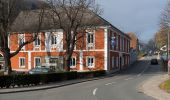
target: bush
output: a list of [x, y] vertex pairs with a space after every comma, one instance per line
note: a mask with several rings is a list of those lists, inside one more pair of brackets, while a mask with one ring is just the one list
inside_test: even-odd
[[3, 88], [4, 87], [9, 88], [10, 86], [13, 82], [13, 77], [9, 75], [10, 76], [0, 76], [0, 87]]
[[104, 70], [100, 70], [98, 71], [94, 71], [80, 72], [76, 73], [78, 74], [78, 78], [88, 78], [95, 77], [104, 76], [105, 75], [105, 71]]
[[11, 86], [22, 86], [37, 85], [41, 83], [43, 83], [56, 82], [66, 80], [76, 79], [77, 77], [77, 72], [64, 72], [60, 73], [56, 73], [42, 74], [18, 74], [6, 76], [0, 76], [0, 87], [2, 88], [4, 87], [9, 88]]
[[105, 71], [89, 71], [87, 72], [64, 72], [56, 73], [40, 74], [16, 74], [5, 76], [0, 76], [0, 87], [3, 88], [5, 87], [8, 88], [11, 86], [15, 86], [17, 85], [18, 87], [22, 86], [26, 86], [42, 84], [42, 83], [44, 84], [52, 82], [57, 82], [66, 80], [70, 80], [78, 78], [88, 78], [101, 76], [105, 75]]

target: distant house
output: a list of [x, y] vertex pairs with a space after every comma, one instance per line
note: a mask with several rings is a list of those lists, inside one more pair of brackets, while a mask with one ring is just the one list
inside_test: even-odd
[[[96, 22], [92, 23], [97, 28], [93, 29], [87, 29], [86, 34], [76, 45], [72, 57], [70, 65], [71, 70], [79, 71], [98, 70], [105, 70], [109, 72], [117, 71], [125, 68], [129, 65], [130, 59], [130, 40], [129, 36], [124, 33], [101, 17], [96, 15]], [[35, 67], [40, 67], [44, 66], [52, 68], [55, 70], [65, 70], [66, 66], [65, 61], [65, 39], [64, 41], [65, 36], [63, 30], [58, 28], [54, 27], [50, 19], [45, 17], [46, 21], [42, 24], [41, 31], [38, 36], [37, 40], [30, 44], [23, 47], [21, 51], [15, 56], [11, 59], [12, 65], [12, 69], [18, 71], [27, 71]], [[9, 37], [9, 43], [11, 52], [14, 52], [20, 43], [24, 41], [29, 40], [29, 38], [34, 36], [35, 28], [37, 25], [37, 14], [35, 10], [33, 11], [27, 11], [27, 17], [25, 12], [21, 12], [15, 20], [12, 28], [12, 32]], [[83, 48], [80, 48], [81, 43], [83, 43]]]
[[131, 38], [130, 47], [130, 48], [134, 50], [139, 51], [139, 42], [138, 38], [135, 33], [131, 32], [126, 34]]
[[132, 33], [127, 33], [127, 35], [131, 38], [130, 43], [130, 62], [131, 64], [135, 62], [137, 60], [138, 54], [140, 48], [139, 47], [139, 41], [135, 33], [131, 32]]

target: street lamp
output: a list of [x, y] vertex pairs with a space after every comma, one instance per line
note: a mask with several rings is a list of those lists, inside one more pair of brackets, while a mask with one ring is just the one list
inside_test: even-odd
[[169, 53], [169, 40], [170, 42], [169, 37], [169, 23], [168, 26], [168, 39], [167, 50], [167, 54], [168, 66], [168, 75], [170, 75], [170, 66]]

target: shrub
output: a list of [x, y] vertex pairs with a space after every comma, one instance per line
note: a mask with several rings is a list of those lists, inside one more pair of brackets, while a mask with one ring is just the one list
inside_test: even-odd
[[41, 83], [46, 84], [46, 83], [62, 81], [66, 80], [70, 80], [78, 78], [83, 78], [96, 77], [105, 75], [105, 71], [90, 71], [86, 72], [64, 72], [56, 73], [40, 74], [16, 74], [5, 76], [0, 76], [0, 87], [2, 88], [4, 87], [9, 88], [11, 86], [16, 86], [16, 85], [20, 87], [21, 86], [37, 85]]
[[105, 75], [105, 71], [104, 70], [100, 70], [98, 71], [94, 71], [80, 72], [76, 73], [78, 74], [78, 78], [88, 78], [95, 77], [104, 76]]
[[9, 76], [0, 76], [0, 87], [3, 88], [4, 87], [9, 88], [12, 83], [13, 83], [13, 78], [10, 74]]

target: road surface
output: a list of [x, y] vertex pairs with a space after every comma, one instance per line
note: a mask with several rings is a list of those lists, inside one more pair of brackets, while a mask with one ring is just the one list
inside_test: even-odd
[[149, 78], [155, 75], [163, 73], [159, 65], [150, 65], [150, 61], [151, 57], [147, 57], [144, 59], [139, 61], [132, 67], [131, 67], [127, 70], [121, 72], [116, 75], [113, 76], [108, 78], [97, 80], [81, 83], [62, 87], [44, 90], [35, 91], [18, 93], [2, 94], [0, 94], [0, 100], [154, 100], [153, 98], [146, 95], [141, 92], [139, 88], [142, 83], [143, 82]]

